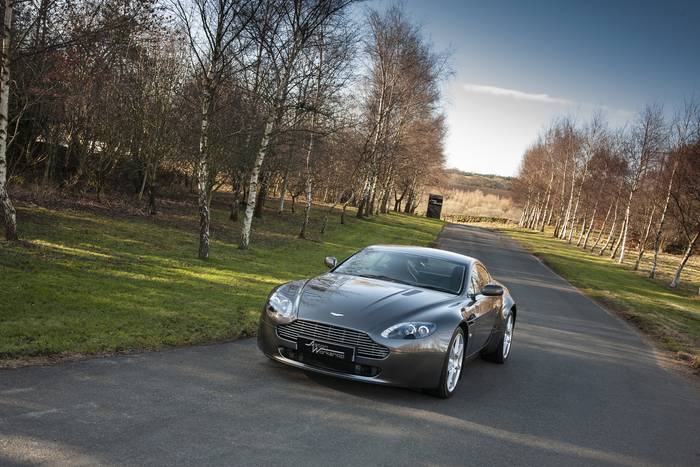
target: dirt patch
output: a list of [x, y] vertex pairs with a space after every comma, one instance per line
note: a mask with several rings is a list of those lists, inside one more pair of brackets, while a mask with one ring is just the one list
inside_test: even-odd
[[[99, 216], [123, 218], [138, 217], [149, 217], [148, 208], [148, 201], [146, 197], [139, 200], [137, 195], [121, 192], [117, 192], [104, 197], [100, 203], [94, 197], [81, 192], [66, 190], [52, 192], [50, 196], [41, 197], [34, 191], [26, 189], [14, 188], [10, 194], [11, 198], [16, 206], [36, 207], [65, 212], [75, 212], [88, 213]], [[190, 215], [197, 212], [197, 205], [196, 194], [186, 190], [163, 191], [156, 201], [156, 210], [164, 214]]]

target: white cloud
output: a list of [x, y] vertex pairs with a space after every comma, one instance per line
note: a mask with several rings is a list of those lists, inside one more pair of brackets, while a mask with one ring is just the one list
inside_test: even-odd
[[566, 105], [576, 105], [575, 102], [565, 99], [551, 97], [546, 94], [531, 94], [520, 91], [501, 88], [491, 86], [487, 86], [472, 84], [466, 84], [462, 86], [466, 91], [503, 97], [508, 97], [517, 99]]

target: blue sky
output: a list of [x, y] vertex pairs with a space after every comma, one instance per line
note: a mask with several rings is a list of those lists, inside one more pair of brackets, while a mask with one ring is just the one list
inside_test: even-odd
[[[663, 102], [669, 116], [694, 92], [700, 93], [700, 1], [563, 1], [492, 1], [405, 0], [404, 4], [415, 20], [424, 22], [424, 30], [439, 51], [451, 46], [456, 49], [453, 59], [457, 76], [448, 84], [446, 109], [449, 133], [446, 145], [448, 166], [471, 172], [509, 176], [515, 174], [525, 149], [555, 116], [574, 115], [583, 123], [598, 106], [605, 108], [611, 127], [621, 127], [649, 102]], [[373, 2], [373, 6], [380, 9], [389, 4], [386, 0]]]

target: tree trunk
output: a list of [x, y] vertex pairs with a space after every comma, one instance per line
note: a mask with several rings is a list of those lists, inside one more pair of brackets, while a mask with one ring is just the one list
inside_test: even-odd
[[282, 185], [278, 206], [278, 214], [283, 214], [284, 208], [284, 202], [287, 190], [291, 161], [293, 157], [294, 153], [294, 148], [296, 144], [296, 133], [293, 133], [292, 137], [292, 141], [289, 147], [289, 151], [285, 168]]
[[555, 225], [553, 236], [555, 238], [559, 238], [559, 235], [562, 222], [562, 218], [564, 213], [565, 198], [566, 190], [566, 181], [568, 165], [568, 157], [565, 162], [562, 180], [560, 200], [559, 213]]
[[[631, 211], [632, 197], [635, 192], [631, 192], [630, 197], [626, 211], [623, 226], [623, 231], [621, 249], [620, 257], [618, 262], [621, 264], [623, 263], [625, 257], [626, 247], [627, 237], [628, 239], [629, 224], [631, 216]], [[614, 258], [614, 252], [611, 258]]]
[[306, 200], [305, 207], [300, 230], [299, 234], [299, 238], [302, 239], [306, 238], [305, 235], [306, 228], [308, 224], [312, 199], [313, 176], [310, 174], [307, 180]]
[[[327, 226], [330, 214], [340, 201], [344, 195], [346, 190], [348, 190], [346, 186], [341, 192], [336, 199], [334, 203], [326, 213], [326, 214], [323, 226], [320, 233], [322, 234], [325, 233], [325, 230]], [[354, 192], [353, 194], [348, 201], [346, 201], [345, 205], [347, 205], [354, 196]]]
[[202, 118], [200, 138], [199, 179], [198, 204], [200, 219], [200, 244], [198, 254], [200, 259], [208, 258], [210, 254], [210, 218], [209, 205], [207, 201], [208, 175], [208, 131], [210, 114], [211, 98], [212, 100], [211, 77], [208, 72], [203, 88], [202, 107]]
[[612, 203], [611, 203], [603, 223], [601, 227], [597, 237], [592, 246], [590, 251], [593, 252], [595, 248], [599, 242], [601, 238], [604, 233], [604, 230], [612, 208]]
[[249, 190], [241, 236], [241, 241], [239, 245], [239, 249], [246, 250], [250, 248], [250, 232], [252, 225], [252, 220], [255, 207], [256, 196], [259, 174], [266, 156], [271, 137], [277, 122], [281, 117], [281, 113], [286, 99], [287, 89], [290, 74], [298, 52], [299, 44], [295, 43], [292, 51], [286, 62], [284, 71], [276, 90], [272, 105], [270, 109], [264, 133], [250, 179]]
[[9, 241], [16, 241], [18, 237], [17, 229], [16, 212], [7, 192], [7, 153], [8, 133], [9, 113], [10, 59], [9, 54], [10, 50], [11, 28], [14, 0], [5, 0], [4, 23], [4, 29], [2, 43], [2, 58], [0, 74], [0, 195], [1, 213], [3, 218], [5, 239]]
[[[312, 117], [311, 129], [311, 133], [307, 155], [306, 165], [307, 173], [307, 177], [306, 202], [299, 235], [300, 240], [305, 238], [305, 233], [309, 218], [312, 201], [313, 174], [311, 168], [311, 157], [313, 153], [314, 141], [314, 133], [316, 116], [315, 113]], [[318, 94], [317, 99], [318, 101]]]
[[577, 247], [580, 246], [582, 241], [583, 241], [583, 237], [586, 231], [586, 220], [588, 212], [588, 205], [585, 210], [582, 222], [580, 235], [578, 240], [577, 243]]
[[627, 228], [626, 222], [623, 218], [623, 223], [622, 223], [620, 235], [614, 245], [612, 249], [610, 259], [614, 259], [617, 254], [617, 252], [624, 240], [625, 242], [626, 240], [626, 232], [627, 232], [626, 228]]
[[571, 229], [573, 229], [573, 222], [575, 222], [571, 218], [572, 214], [575, 186], [576, 179], [574, 177], [575, 174], [572, 171], [572, 184], [571, 191], [568, 203], [567, 202], [567, 207], [562, 229], [561, 234], [559, 238], [566, 239], [569, 226], [569, 220], [571, 219], [572, 221]]
[[395, 200], [395, 203], [394, 212], [400, 212], [401, 204], [405, 195], [405, 191], [402, 191], [402, 193], [400, 197], [398, 199], [396, 196], [396, 191], [394, 196]]
[[258, 194], [256, 200], [254, 212], [254, 217], [259, 219], [263, 219], [263, 211], [267, 197], [270, 176], [269, 172], [266, 176], [265, 174], [260, 178]]
[[519, 227], [525, 227], [526, 225], [526, 220], [528, 219], [530, 210], [531, 195], [531, 188], [528, 188], [528, 196], [527, 196], [525, 205], [522, 212], [521, 217], [518, 223]]
[[366, 202], [365, 202], [369, 192], [369, 175], [368, 173], [362, 193], [358, 201], [358, 209], [356, 217], [361, 220], [364, 216], [364, 211]]
[[[616, 226], [618, 214], [618, 204], [619, 198], [617, 199], [615, 203], [615, 209], [613, 221], [610, 232], [605, 244], [604, 245], [601, 249], [599, 253], [601, 257], [604, 251], [605, 251], [611, 240], [614, 234]], [[591, 250], [592, 252], [595, 247], [595, 243]], [[596, 243], [597, 245], [597, 240]]]
[[140, 202], [142, 201], [144, 192], [145, 192], [146, 186], [148, 179], [148, 172], [147, 170], [144, 174], [138, 196], [139, 203]]
[[279, 215], [283, 214], [284, 210], [284, 206], [285, 196], [287, 191], [287, 187], [289, 174], [289, 165], [286, 166], [283, 178], [282, 185], [280, 190], [280, 194], [277, 211]]
[[156, 186], [154, 182], [152, 182], [149, 187], [149, 215], [155, 215], [157, 214], [156, 205]]
[[577, 221], [578, 201], [577, 201], [575, 206], [573, 215], [572, 215], [570, 228], [567, 241], [570, 245], [571, 244]]
[[545, 226], [545, 222], [547, 218], [548, 210], [550, 211], [550, 217], [551, 215], [551, 210], [549, 205], [552, 191], [552, 187], [554, 176], [555, 171], [552, 170], [546, 194], [546, 201], [544, 206], [544, 210], [542, 218], [542, 222], [541, 226], [539, 230], [544, 233]]
[[654, 206], [650, 215], [649, 220], [644, 237], [639, 246], [639, 253], [633, 271], [637, 271], [642, 258], [645, 251], [646, 244], [648, 239], [655, 212], [656, 206]]
[[[379, 214], [387, 214], [389, 209], [389, 199], [393, 186], [394, 181], [393, 176], [388, 178], [384, 186], [382, 196], [380, 197]], [[390, 172], [392, 169], [390, 166]]]
[[654, 277], [658, 262], [658, 255], [660, 247], [660, 239], [662, 232], [663, 226], [665, 221], [665, 217], [670, 201], [671, 193], [673, 185], [673, 181], [678, 164], [678, 161], [676, 160], [670, 177], [668, 190], [667, 195], [657, 231], [656, 233], [654, 245], [654, 258], [652, 267], [648, 277], [653, 278]]
[[57, 144], [54, 139], [51, 143], [49, 147], [42, 183], [40, 198], [43, 199], [46, 193], [51, 182], [51, 175], [53, 170], [53, 166], [55, 162], [57, 155]]
[[229, 220], [230, 220], [237, 223], [238, 219], [240, 208], [240, 201], [239, 197], [240, 195], [237, 191], [234, 195], [232, 202], [230, 216]]
[[700, 234], [698, 231], [690, 242], [688, 247], [677, 269], [672, 281], [669, 285], [670, 288], [675, 288], [678, 284], [681, 273], [684, 267], [691, 255], [694, 249], [696, 243]]
[[593, 229], [596, 217], [597, 211], [597, 202], [594, 208], [588, 229], [587, 228], [586, 233], [583, 242], [582, 249], [586, 250], [587, 248], [587, 244]]

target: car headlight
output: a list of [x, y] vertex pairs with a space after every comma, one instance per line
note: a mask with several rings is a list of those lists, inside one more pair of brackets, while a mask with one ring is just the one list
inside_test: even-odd
[[270, 295], [267, 304], [267, 309], [269, 313], [276, 315], [281, 318], [289, 319], [295, 317], [293, 302], [288, 298], [280, 293], [275, 292]]
[[382, 332], [381, 336], [385, 338], [408, 339], [424, 338], [432, 334], [437, 329], [436, 325], [432, 323], [427, 323], [407, 322], [394, 325]]

